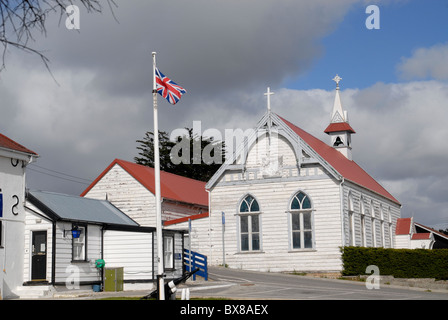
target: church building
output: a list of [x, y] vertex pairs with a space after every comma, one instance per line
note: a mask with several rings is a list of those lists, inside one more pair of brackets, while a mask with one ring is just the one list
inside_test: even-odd
[[[266, 92], [268, 109], [251, 133], [205, 185], [209, 195], [209, 213], [190, 217], [191, 233], [190, 238], [192, 249], [208, 256], [209, 264], [252, 270], [279, 272], [284, 271], [313, 272], [340, 272], [342, 268], [340, 248], [344, 246], [394, 247], [396, 223], [400, 217], [401, 203], [356, 163], [352, 159], [351, 135], [355, 133], [348, 120], [347, 112], [342, 109], [339, 87], [340, 77], [336, 76], [333, 80], [337, 83], [333, 109], [330, 122], [324, 132], [328, 134], [328, 145], [269, 109], [271, 91]], [[168, 222], [171, 228], [189, 228], [185, 218]]]

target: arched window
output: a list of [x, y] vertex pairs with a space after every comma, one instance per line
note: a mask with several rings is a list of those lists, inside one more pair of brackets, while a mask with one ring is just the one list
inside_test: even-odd
[[365, 224], [365, 218], [366, 212], [365, 208], [364, 199], [362, 196], [361, 199], [360, 203], [361, 209], [361, 213], [360, 217], [361, 227], [361, 236], [362, 246], [365, 247], [366, 245], [366, 238], [365, 233], [366, 235]]
[[313, 235], [312, 208], [312, 204], [310, 198], [304, 193], [301, 191], [294, 195], [290, 203], [289, 208], [291, 223], [291, 241], [292, 249], [309, 249], [313, 248]]
[[349, 245], [354, 247], [355, 243], [354, 222], [354, 204], [353, 197], [351, 193], [349, 193], [348, 200], [348, 229]]
[[372, 246], [375, 247], [377, 246], [377, 242], [376, 227], [375, 210], [373, 202], [373, 200], [371, 200], [370, 207], [371, 219], [371, 223], [372, 241]]
[[239, 207], [239, 215], [240, 237], [240, 251], [257, 251], [261, 250], [260, 239], [260, 208], [258, 203], [256, 199], [250, 195], [246, 195], [241, 201]]

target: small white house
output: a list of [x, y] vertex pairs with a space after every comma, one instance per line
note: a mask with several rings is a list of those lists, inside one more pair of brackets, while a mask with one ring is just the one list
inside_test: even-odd
[[[17, 290], [19, 297], [30, 297], [29, 293], [36, 294], [37, 289], [44, 291], [38, 294], [43, 295], [55, 290], [74, 290], [104, 284], [104, 274], [102, 269], [97, 267], [96, 261], [105, 260], [105, 268], [123, 268], [123, 281], [125, 290], [136, 284], [141, 288], [151, 289], [157, 273], [156, 254], [155, 227], [142, 227], [106, 200], [99, 200], [50, 192], [36, 191], [27, 191], [26, 203], [25, 244], [23, 271], [23, 286]], [[183, 253], [183, 236], [181, 232], [166, 230], [164, 234], [164, 239], [171, 238], [171, 248], [165, 248], [165, 272], [168, 278], [179, 277], [183, 270], [182, 260], [177, 257]]]
[[[329, 135], [329, 144], [323, 142], [292, 123], [271, 111], [269, 100], [267, 111], [251, 133], [207, 183], [206, 188], [210, 194], [209, 214], [192, 221], [192, 249], [208, 256], [209, 263], [213, 265], [225, 264], [232, 268], [267, 271], [340, 272], [342, 268], [340, 246], [394, 247], [396, 222], [400, 216], [401, 204], [383, 187], [352, 159], [352, 144], [351, 135], [355, 133], [348, 121], [347, 114], [342, 108], [338, 84], [330, 123], [324, 131]], [[171, 228], [187, 228], [187, 222], [183, 219], [169, 222]], [[306, 124], [306, 115], [297, 115], [297, 119]]]
[[16, 142], [0, 133], [0, 300], [14, 296], [13, 290], [22, 284], [23, 277], [21, 267], [16, 266], [23, 266], [23, 260], [24, 240], [23, 236], [25, 225], [25, 211], [24, 207], [25, 199], [25, 174], [27, 165], [37, 158], [38, 154]]

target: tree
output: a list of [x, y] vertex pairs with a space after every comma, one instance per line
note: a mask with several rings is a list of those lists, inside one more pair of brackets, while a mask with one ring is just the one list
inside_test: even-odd
[[[201, 181], [208, 181], [219, 168], [224, 158], [224, 143], [221, 141], [215, 141], [212, 139], [205, 139], [197, 136], [193, 136], [193, 129], [185, 128], [188, 132], [188, 136], [178, 137], [176, 141], [170, 141], [168, 133], [159, 130], [159, 144], [160, 166], [161, 170]], [[154, 136], [153, 132], [146, 132], [145, 137], [141, 140], [136, 140], [140, 145], [136, 148], [140, 150], [139, 157], [134, 157], [135, 163], [152, 167], [154, 167]], [[201, 152], [193, 152], [198, 148]], [[211, 159], [215, 161], [207, 161]]]
[[[38, 51], [29, 46], [29, 41], [34, 40], [33, 33], [36, 31], [46, 35], [45, 22], [50, 13], [60, 13], [60, 21], [64, 15], [67, 15], [66, 10], [67, 7], [76, 3], [80, 3], [86, 8], [88, 12], [102, 12], [101, 0], [79, 0], [75, 2], [72, 0], [19, 0], [15, 1], [7, 0], [0, 0], [0, 41], [3, 45], [2, 63], [0, 69], [0, 71], [5, 68], [5, 55], [9, 46], [26, 52], [30, 52], [39, 56], [49, 71], [48, 58]], [[116, 6], [114, 0], [107, 0], [110, 9], [112, 4]]]

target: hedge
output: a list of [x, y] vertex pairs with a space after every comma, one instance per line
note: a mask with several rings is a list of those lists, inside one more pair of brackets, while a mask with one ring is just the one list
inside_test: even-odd
[[370, 265], [376, 265], [379, 269], [381, 275], [390, 275], [396, 278], [434, 278], [440, 280], [448, 280], [448, 249], [437, 249], [433, 250], [425, 249], [400, 249], [378, 248], [352, 247], [341, 247], [343, 267], [342, 275], [349, 276], [366, 275], [366, 268]]

